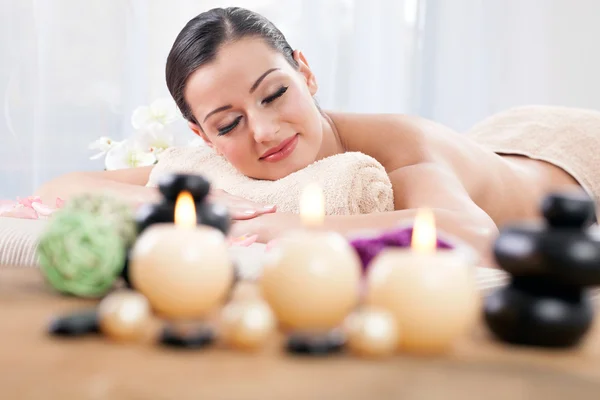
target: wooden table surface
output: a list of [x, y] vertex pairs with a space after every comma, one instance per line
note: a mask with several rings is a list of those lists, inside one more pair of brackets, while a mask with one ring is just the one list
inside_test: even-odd
[[318, 399], [529, 399], [533, 398], [556, 399], [598, 398], [600, 394], [600, 330], [597, 323], [582, 347], [567, 351], [546, 351], [527, 348], [508, 347], [492, 341], [482, 326], [448, 355], [430, 358], [400, 355], [385, 360], [369, 361], [342, 355], [319, 359], [311, 359], [290, 356], [281, 351], [282, 340], [278, 340], [257, 354], [238, 353], [218, 346], [208, 349], [184, 352], [148, 344], [126, 345], [113, 343], [99, 336], [76, 339], [60, 339], [47, 336], [46, 330], [49, 320], [55, 315], [87, 306], [92, 302], [57, 296], [46, 287], [38, 270], [0, 266], [0, 399]]

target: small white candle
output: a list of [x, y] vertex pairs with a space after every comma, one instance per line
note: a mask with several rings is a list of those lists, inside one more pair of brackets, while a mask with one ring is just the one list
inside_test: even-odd
[[204, 225], [197, 226], [195, 207], [192, 196], [187, 192], [182, 192], [176, 202], [174, 224], [155, 224], [146, 229], [138, 239], [132, 250], [130, 260], [130, 275], [133, 286], [147, 297], [153, 309], [158, 313], [170, 319], [191, 319], [204, 318], [218, 306], [224, 302], [234, 280], [234, 267], [229, 256], [225, 237], [220, 230]]
[[[283, 327], [295, 331], [322, 333], [340, 326], [346, 317], [358, 302], [358, 291], [361, 274], [360, 261], [352, 248], [344, 237], [334, 232], [325, 232], [307, 229], [290, 233], [277, 240], [277, 244], [267, 253], [260, 281], [260, 286], [263, 296], [270, 306]], [[321, 224], [324, 217], [324, 200], [321, 189], [312, 185], [305, 190], [300, 203], [301, 215], [304, 225], [315, 227]]]
[[457, 339], [466, 334], [476, 321], [479, 309], [480, 301], [472, 265], [464, 254], [456, 250], [436, 250], [436, 230], [433, 215], [430, 211], [422, 210], [416, 218], [413, 233], [411, 249], [386, 249], [373, 261], [368, 273], [366, 303], [389, 310], [395, 317], [401, 333], [400, 346], [403, 350], [419, 353], [436, 353], [448, 350]]

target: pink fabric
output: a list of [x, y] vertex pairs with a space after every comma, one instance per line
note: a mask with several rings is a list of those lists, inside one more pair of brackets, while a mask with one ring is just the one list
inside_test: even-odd
[[54, 212], [64, 205], [64, 201], [59, 198], [56, 199], [55, 206], [51, 206], [43, 203], [40, 197], [36, 196], [30, 196], [25, 198], [19, 198], [15, 201], [11, 200], [0, 200], [0, 217], [8, 217], [26, 219], [46, 219]]

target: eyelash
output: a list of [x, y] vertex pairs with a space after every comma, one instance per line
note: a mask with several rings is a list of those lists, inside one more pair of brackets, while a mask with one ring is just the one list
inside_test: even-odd
[[280, 97], [287, 91], [288, 87], [289, 86], [282, 86], [273, 95], [269, 96], [262, 101], [262, 104], [266, 104], [270, 103]]
[[[242, 116], [238, 116], [232, 123], [224, 127], [218, 129], [218, 136], [224, 135], [232, 131], [238, 125], [242, 118]], [[283, 86], [274, 93], [274, 94], [267, 97], [262, 101], [262, 104], [268, 104], [272, 102], [280, 97], [288, 90], [288, 86]]]

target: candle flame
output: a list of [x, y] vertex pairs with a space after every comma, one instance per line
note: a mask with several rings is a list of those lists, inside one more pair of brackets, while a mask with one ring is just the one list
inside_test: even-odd
[[321, 187], [316, 184], [309, 184], [304, 189], [301, 195], [300, 202], [300, 212], [301, 220], [305, 226], [322, 226], [325, 215], [324, 195]]
[[411, 241], [411, 247], [414, 251], [422, 253], [430, 253], [434, 252], [437, 246], [437, 238], [435, 220], [433, 212], [428, 209], [420, 209], [416, 216]]
[[190, 228], [196, 226], [197, 222], [195, 204], [192, 195], [187, 191], [182, 191], [178, 196], [175, 204], [174, 221], [176, 225], [186, 228]]

